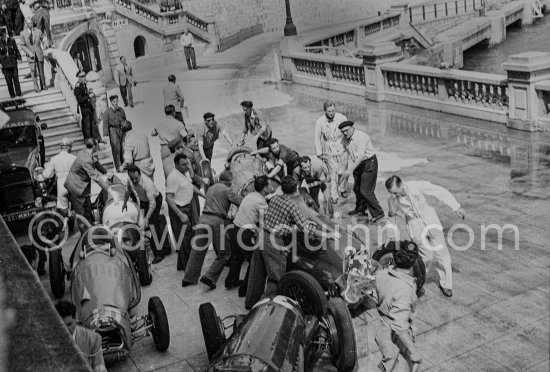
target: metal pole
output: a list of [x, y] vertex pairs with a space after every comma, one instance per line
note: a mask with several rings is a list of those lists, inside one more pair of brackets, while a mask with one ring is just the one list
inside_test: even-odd
[[293, 36], [297, 35], [297, 31], [296, 27], [293, 23], [290, 6], [290, 0], [285, 0], [286, 10], [286, 23], [284, 29], [284, 36]]

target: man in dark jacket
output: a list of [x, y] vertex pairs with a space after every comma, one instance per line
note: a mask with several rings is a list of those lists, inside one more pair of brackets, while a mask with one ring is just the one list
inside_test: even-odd
[[23, 95], [21, 93], [18, 71], [18, 61], [21, 61], [21, 55], [14, 39], [8, 36], [6, 27], [0, 27], [0, 63], [2, 67], [2, 71], [5, 77], [11, 99], [12, 98]]
[[124, 109], [118, 106], [118, 95], [111, 95], [109, 98], [111, 105], [103, 114], [103, 133], [104, 137], [108, 137], [111, 146], [113, 161], [116, 169], [118, 170], [124, 161], [123, 154], [124, 133], [122, 129], [122, 125], [126, 121], [126, 117]]
[[74, 90], [75, 96], [79, 105], [82, 117], [81, 122], [81, 126], [84, 138], [93, 138], [99, 141], [99, 133], [96, 133], [97, 129], [94, 125], [94, 114], [95, 109], [92, 103], [89, 90], [86, 85], [86, 73], [82, 71], [77, 72], [78, 81]]
[[9, 26], [9, 31], [13, 31], [15, 27], [15, 21], [17, 12], [19, 9], [19, 4], [18, 0], [6, 0], [2, 2], [2, 9], [5, 13]]

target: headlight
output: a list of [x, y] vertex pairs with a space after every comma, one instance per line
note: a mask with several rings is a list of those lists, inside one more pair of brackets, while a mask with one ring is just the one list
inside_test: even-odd
[[33, 177], [35, 181], [40, 182], [44, 182], [45, 179], [43, 174], [44, 170], [44, 168], [42, 167], [38, 167], [34, 170], [33, 175]]

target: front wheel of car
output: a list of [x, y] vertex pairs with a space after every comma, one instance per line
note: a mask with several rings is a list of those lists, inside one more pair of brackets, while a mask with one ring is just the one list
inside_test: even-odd
[[164, 306], [160, 298], [155, 296], [150, 298], [148, 304], [148, 314], [151, 320], [152, 328], [152, 334], [155, 345], [158, 351], [165, 351], [169, 347], [170, 341], [170, 333], [167, 316]]
[[218, 351], [226, 340], [224, 327], [222, 321], [217, 315], [216, 311], [212, 303], [202, 303], [199, 308], [199, 314], [203, 336], [209, 360], [211, 361], [216, 352]]
[[351, 315], [346, 304], [342, 298], [331, 298], [328, 302], [328, 306], [327, 319], [329, 327], [329, 340], [332, 357], [333, 362], [338, 371], [343, 372], [353, 371], [357, 362], [357, 352], [354, 328]]
[[50, 284], [52, 292], [55, 298], [59, 299], [63, 297], [65, 293], [65, 272], [63, 264], [63, 260], [62, 256], [61, 249], [56, 249], [49, 252], [49, 270]]
[[139, 278], [141, 286], [146, 286], [151, 284], [152, 280], [152, 276], [150, 272], [149, 267], [146, 249], [138, 249], [136, 256], [136, 264]]
[[322, 287], [313, 276], [303, 271], [295, 270], [285, 273], [278, 284], [277, 290], [277, 294], [288, 297], [297, 301], [305, 315], [312, 315], [320, 317], [325, 316], [327, 311], [327, 297]]

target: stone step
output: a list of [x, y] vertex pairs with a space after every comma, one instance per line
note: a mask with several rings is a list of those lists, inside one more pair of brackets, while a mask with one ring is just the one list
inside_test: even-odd
[[47, 120], [49, 119], [44, 119], [40, 116], [41, 122], [46, 123], [48, 127], [45, 131], [56, 130], [58, 130], [75, 125], [78, 127], [78, 125], [75, 120], [73, 116], [70, 114], [63, 117]]
[[53, 129], [49, 128], [42, 132], [46, 140], [47, 138], [48, 143], [65, 138], [74, 138], [82, 133], [80, 128], [77, 123], [73, 121], [71, 125], [66, 125], [65, 127]]
[[[19, 80], [21, 88], [24, 84], [30, 83], [32, 86], [33, 82], [32, 79], [30, 77], [28, 78], [19, 77], [21, 78]], [[0, 79], [0, 88], [5, 87], [7, 90], [7, 83], [5, 79], [2, 74], [2, 79]]]
[[[45, 137], [46, 149], [46, 158], [50, 158], [50, 157], [55, 155], [60, 152], [59, 145], [62, 139], [56, 139], [50, 140]], [[79, 151], [85, 148], [84, 141], [82, 137], [82, 132], [78, 131], [71, 136], [66, 136], [67, 138], [71, 138], [73, 141], [72, 151], [76, 154]]]
[[54, 112], [57, 110], [64, 109], [68, 109], [68, 105], [66, 101], [64, 99], [52, 103], [46, 104], [40, 104], [32, 107], [35, 114], [40, 114], [41, 120], [42, 118], [43, 113], [49, 113]]
[[40, 111], [44, 108], [47, 108], [52, 105], [58, 105], [62, 102], [66, 107], [67, 103], [62, 94], [57, 95], [55, 94], [53, 95], [49, 95], [35, 98], [27, 100], [27, 106], [31, 108], [34, 112]]
[[[20, 63], [18, 67], [18, 75], [20, 78], [20, 80], [26, 75], [30, 73], [30, 68], [28, 64], [27, 63], [23, 64]], [[3, 73], [1, 74], [0, 75], [0, 80], [5, 80], [5, 77]]]
[[28, 107], [34, 107], [38, 105], [50, 103], [60, 101], [65, 99], [60, 91], [54, 92], [49, 93], [49, 90], [46, 90], [39, 93], [33, 92], [26, 94], [24, 94], [24, 98]]

